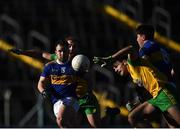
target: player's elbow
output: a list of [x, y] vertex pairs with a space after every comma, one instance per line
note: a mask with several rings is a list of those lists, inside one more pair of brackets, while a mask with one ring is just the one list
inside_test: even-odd
[[43, 52], [42, 55], [42, 57], [48, 60], [51, 60], [51, 54], [46, 52]]

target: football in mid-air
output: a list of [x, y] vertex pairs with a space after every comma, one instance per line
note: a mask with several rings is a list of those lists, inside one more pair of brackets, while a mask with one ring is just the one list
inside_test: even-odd
[[88, 72], [90, 65], [90, 61], [87, 56], [80, 54], [78, 55], [76, 55], [72, 60], [72, 68], [76, 71]]

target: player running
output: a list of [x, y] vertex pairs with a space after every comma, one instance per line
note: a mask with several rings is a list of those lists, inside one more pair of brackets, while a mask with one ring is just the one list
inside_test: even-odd
[[130, 112], [128, 119], [130, 123], [133, 127], [146, 127], [151, 126], [146, 123], [145, 124], [144, 119], [146, 114], [149, 114], [154, 111], [156, 107], [160, 109], [162, 113], [163, 112], [167, 112], [180, 126], [180, 111], [178, 106], [179, 102], [179, 97], [171, 82], [169, 82], [167, 76], [165, 75], [161, 72], [155, 67], [146, 59], [141, 58], [133, 51], [133, 47], [131, 45], [123, 49], [119, 50], [119, 56], [117, 57], [121, 57], [125, 54], [128, 54], [128, 59], [126, 60], [121, 61], [120, 59], [116, 58], [117, 62], [114, 65], [114, 70], [121, 75], [125, 75], [129, 74], [132, 78], [134, 83], [136, 83], [139, 87], [143, 87], [154, 97], [147, 101], [142, 104], [138, 105], [135, 109]]
[[[99, 127], [100, 125], [100, 112], [99, 105], [97, 99], [93, 93], [92, 90], [91, 85], [89, 81], [89, 77], [87, 77], [89, 73], [87, 73], [84, 71], [85, 72], [77, 73], [78, 77], [77, 83], [78, 81], [76, 92], [77, 92], [78, 100], [80, 106], [79, 115], [80, 119], [79, 121], [80, 123], [82, 119], [81, 116], [85, 116], [84, 119], [87, 119], [88, 123], [90, 127]], [[47, 52], [43, 51], [35, 50], [23, 50], [14, 48], [10, 50], [10, 51], [17, 54], [21, 54], [29, 56], [40, 55], [44, 58], [48, 60], [55, 60], [57, 59], [57, 55], [55, 54], [51, 54]], [[78, 43], [79, 41], [75, 38], [70, 36], [70, 37], [65, 38], [69, 45], [69, 60], [73, 60], [71, 59], [77, 54], [78, 48]]]
[[[50, 99], [53, 105], [54, 114], [55, 114], [57, 123], [60, 128], [69, 127], [78, 127], [77, 116], [77, 112], [79, 108], [79, 105], [77, 100], [76, 89], [76, 83], [74, 73], [74, 71], [71, 66], [71, 62], [68, 59], [69, 55], [69, 51], [68, 44], [66, 40], [62, 41], [58, 41], [57, 43], [55, 52], [57, 56], [57, 59], [53, 61], [46, 64], [38, 82], [38, 89], [41, 94], [46, 97], [50, 97]], [[50, 83], [50, 88], [46, 88], [48, 84], [49, 85]]]
[[[152, 63], [153, 65], [154, 66], [167, 77], [169, 82], [172, 83], [172, 88], [175, 88], [174, 80], [173, 77], [174, 71], [171, 64], [170, 59], [169, 53], [168, 53], [167, 49], [166, 49], [158, 44], [154, 41], [154, 35], [155, 31], [152, 25], [150, 25], [142, 24], [137, 27], [136, 30], [137, 41], [139, 46], [139, 57], [146, 59]], [[94, 57], [94, 62], [96, 63], [101, 62], [102, 64], [102, 66], [104, 66], [108, 63], [109, 63], [114, 59], [118, 57], [121, 53], [121, 50], [111, 55], [113, 56], [104, 57], [102, 61], [99, 57]], [[169, 127], [175, 127], [176, 125], [176, 123], [172, 122], [171, 121], [169, 117], [165, 114], [164, 114], [167, 120], [168, 119], [167, 123]], [[137, 91], [142, 90], [138, 87], [136, 87]], [[138, 95], [142, 97], [140, 98], [143, 98], [141, 94]]]

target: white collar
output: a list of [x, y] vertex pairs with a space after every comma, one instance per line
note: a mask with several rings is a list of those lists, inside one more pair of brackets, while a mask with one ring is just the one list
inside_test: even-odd
[[63, 62], [62, 62], [57, 59], [56, 58], [56, 62], [59, 64], [63, 64]]

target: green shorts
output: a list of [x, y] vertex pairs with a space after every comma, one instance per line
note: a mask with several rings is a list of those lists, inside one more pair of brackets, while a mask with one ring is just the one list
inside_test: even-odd
[[160, 90], [158, 95], [156, 97], [149, 100], [148, 99], [148, 103], [152, 104], [153, 106], [157, 107], [163, 112], [169, 110], [167, 109], [174, 105], [179, 104], [179, 97], [177, 93], [175, 92], [175, 88], [174, 90], [167, 88], [166, 89], [164, 88]]
[[80, 112], [82, 112], [86, 114], [86, 115], [89, 114], [93, 114], [99, 112], [99, 105], [97, 99], [94, 94], [90, 93], [87, 94], [83, 97], [78, 99], [78, 102], [80, 106]]

